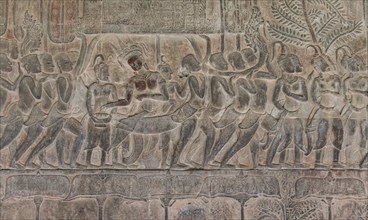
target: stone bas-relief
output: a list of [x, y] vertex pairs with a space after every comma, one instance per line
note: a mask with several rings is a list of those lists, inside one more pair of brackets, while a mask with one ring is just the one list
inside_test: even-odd
[[[106, 34], [92, 35], [85, 31], [85, 20], [68, 15], [61, 21], [47, 20], [47, 25], [40, 21], [39, 10], [25, 10], [22, 23], [15, 27], [23, 33], [16, 38], [17, 31], [9, 27], [2, 37], [1, 70], [1, 138], [2, 166], [7, 169], [45, 168], [50, 169], [90, 168], [149, 169], [197, 169], [281, 167], [294, 168], [368, 168], [367, 132], [368, 78], [366, 74], [366, 54], [363, 17], [348, 17], [344, 2], [334, 1], [327, 3], [310, 1], [291, 4], [287, 1], [273, 1], [269, 4], [250, 2], [241, 5], [248, 9], [243, 33], [230, 34], [224, 25], [224, 34], [149, 34], [145, 35], [129, 34]], [[46, 4], [55, 9], [51, 12], [64, 15], [68, 7], [74, 8], [75, 1], [52, 1]], [[50, 27], [57, 24], [67, 31], [59, 32], [62, 42], [53, 39], [54, 29]], [[6, 1], [11, 6], [24, 9], [28, 4]], [[204, 1], [187, 1], [184, 5], [208, 4]], [[99, 1], [81, 1], [81, 7], [91, 4], [98, 4]], [[299, 30], [296, 18], [308, 25]], [[317, 14], [315, 7], [326, 6]], [[100, 4], [117, 4], [113, 2], [100, 1]], [[229, 8], [225, 21], [230, 21]], [[267, 21], [267, 16], [274, 16], [273, 20]], [[151, 5], [156, 5], [158, 1], [151, 1]], [[229, 1], [226, 6], [234, 8]]]
[[[148, 171], [138, 170], [125, 172], [107, 171], [103, 174], [78, 174], [68, 171], [58, 174], [51, 170], [33, 171], [15, 177], [11, 171], [4, 171], [5, 195], [0, 206], [1, 214], [1, 219], [218, 219], [309, 219], [366, 219], [368, 215], [367, 208], [368, 202], [367, 198], [368, 178], [364, 171], [352, 171], [348, 173], [338, 171], [294, 170], [274, 171], [251, 171], [233, 170], [226, 173], [219, 171], [198, 171], [193, 175], [186, 171]], [[63, 187], [55, 187], [49, 191], [44, 189], [54, 180], [54, 186], [58, 186], [57, 180], [69, 179], [70, 181], [61, 183]], [[15, 188], [21, 193], [12, 193]], [[190, 184], [193, 178], [196, 184]], [[82, 182], [83, 178], [87, 181]]]
[[177, 0], [173, 1], [155, 0], [142, 1], [122, 0], [0, 0], [2, 6], [0, 10], [0, 177], [1, 219], [212, 219], [367, 219], [368, 144], [367, 1], [323, 0]]

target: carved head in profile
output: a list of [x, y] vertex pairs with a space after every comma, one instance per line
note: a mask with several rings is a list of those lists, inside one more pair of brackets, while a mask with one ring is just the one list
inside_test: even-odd
[[55, 68], [53, 61], [52, 55], [49, 53], [45, 53], [41, 55], [41, 58], [43, 70], [45, 72], [50, 73], [54, 72], [54, 66]]
[[324, 58], [320, 56], [315, 57], [312, 61], [312, 63], [315, 69], [322, 73], [325, 72], [327, 72], [331, 70], [330, 66]]
[[236, 70], [240, 70], [245, 69], [245, 61], [244, 61], [241, 53], [237, 51], [233, 51], [235, 52], [231, 52], [228, 56], [228, 60], [232, 67]]
[[73, 65], [68, 55], [64, 53], [60, 53], [56, 55], [55, 58], [56, 63], [61, 72], [69, 72], [73, 70]]
[[293, 54], [283, 54], [279, 57], [278, 62], [278, 63], [283, 72], [288, 73], [295, 73], [302, 72], [302, 68], [303, 69], [299, 59], [298, 56], [297, 56]]
[[21, 62], [28, 73], [40, 73], [41, 71], [41, 65], [37, 55], [35, 54], [31, 54], [24, 56], [21, 60]]
[[109, 75], [108, 66], [105, 62], [104, 56], [101, 54], [97, 54], [94, 60], [94, 70], [97, 77], [100, 81], [102, 81], [107, 82], [109, 79]]
[[336, 61], [341, 63], [341, 66], [346, 70], [352, 72], [358, 72], [365, 71], [366, 69], [366, 65], [362, 58], [353, 53], [352, 49], [350, 47], [346, 46], [342, 46], [336, 50]]
[[0, 53], [0, 70], [3, 72], [11, 72], [12, 70], [12, 64], [10, 60], [9, 59], [6, 54], [2, 53]]
[[193, 54], [188, 54], [183, 58], [181, 63], [182, 71], [181, 71], [184, 76], [186, 76], [190, 74], [192, 72], [197, 72], [201, 70], [201, 66], [199, 61], [197, 60]]
[[322, 51], [321, 47], [320, 47], [317, 45], [310, 45], [306, 47], [307, 51], [311, 49], [313, 58], [312, 57], [311, 64], [313, 65], [314, 69], [320, 73], [323, 73], [328, 72], [334, 69], [334, 65], [331, 61]]
[[228, 70], [228, 64], [223, 55], [223, 53], [213, 53], [215, 54], [211, 54], [210, 59], [210, 64], [217, 70], [224, 71]]
[[359, 57], [352, 57], [350, 58], [342, 61], [342, 65], [343, 65], [345, 69], [350, 70], [352, 72], [359, 72], [367, 70], [366, 65], [363, 60]]
[[161, 62], [158, 66], [158, 68], [161, 74], [164, 78], [165, 80], [169, 80], [171, 79], [171, 75], [173, 72], [169, 64], [167, 63], [166, 58], [165, 56], [161, 56]]
[[133, 45], [129, 47], [123, 50], [123, 51], [117, 58], [119, 63], [122, 67], [126, 67], [130, 68], [134, 71], [138, 71], [142, 69], [142, 68], [145, 64], [145, 61], [143, 55], [144, 55], [144, 51], [142, 47], [138, 45]]

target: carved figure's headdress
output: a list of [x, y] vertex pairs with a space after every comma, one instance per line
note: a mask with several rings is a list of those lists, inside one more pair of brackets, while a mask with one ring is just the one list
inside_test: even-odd
[[21, 51], [22, 55], [24, 55], [37, 51], [39, 48], [41, 43], [41, 39], [42, 35], [43, 35], [41, 26], [37, 21], [32, 18], [34, 17], [27, 12], [26, 10], [25, 14], [23, 24], [22, 26], [26, 32], [26, 35], [21, 45]]
[[128, 47], [123, 49], [119, 56], [118, 55], [117, 59], [119, 63], [122, 67], [126, 66], [128, 64], [128, 60], [134, 56], [142, 56], [146, 54], [145, 50], [147, 49], [143, 46], [139, 45], [132, 45]]

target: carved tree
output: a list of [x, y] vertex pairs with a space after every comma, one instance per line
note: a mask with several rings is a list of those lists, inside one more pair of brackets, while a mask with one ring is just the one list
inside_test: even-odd
[[269, 25], [268, 30], [273, 37], [279, 40], [301, 46], [307, 45], [311, 43], [323, 49], [325, 53], [328, 53], [331, 49], [347, 42], [355, 37], [363, 31], [362, 22], [347, 19], [344, 8], [341, 4], [340, 0], [273, 0], [271, 8], [273, 16], [277, 22], [273, 22]]

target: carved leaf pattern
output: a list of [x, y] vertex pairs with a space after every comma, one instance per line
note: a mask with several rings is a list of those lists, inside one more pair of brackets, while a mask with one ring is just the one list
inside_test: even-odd
[[343, 6], [341, 4], [339, 0], [309, 0], [310, 3], [316, 5], [324, 6], [328, 11], [332, 12], [336, 12], [339, 17], [344, 21], [346, 21], [345, 19], [346, 13]]
[[310, 19], [312, 22], [313, 23], [322, 16], [323, 16], [323, 13], [321, 12], [322, 11], [316, 8], [310, 8], [312, 9], [308, 10], [308, 13], [310, 17]]
[[321, 38], [320, 41], [322, 44], [326, 49], [327, 52], [331, 46], [335, 43], [346, 43], [347, 40], [357, 37], [357, 33], [358, 34], [362, 33], [362, 24], [361, 22], [355, 23], [356, 22], [353, 23], [343, 27], [341, 27], [338, 29], [330, 30], [332, 31], [327, 34], [326, 38]]
[[321, 16], [317, 17], [312, 23], [314, 27], [315, 25], [315, 30], [317, 35], [319, 34], [324, 35], [330, 31], [336, 26], [339, 21], [337, 18], [336, 13], [327, 13], [325, 14], [321, 13]]
[[300, 46], [305, 44], [309, 44], [307, 43], [310, 42], [310, 38], [304, 33], [294, 29], [292, 29], [286, 26], [276, 25], [270, 25], [269, 31], [272, 36], [287, 43], [292, 43]]
[[287, 8], [283, 7], [282, 8], [283, 4], [279, 5], [274, 2], [273, 3], [271, 7], [272, 12], [279, 23], [286, 26], [290, 28], [296, 29], [299, 31], [305, 31], [307, 30], [305, 21], [302, 20], [302, 16], [293, 14], [292, 13], [288, 13]]
[[301, 2], [300, 1], [290, 0], [286, 0], [285, 3], [285, 4], [289, 10], [293, 13], [297, 15], [301, 15], [303, 14]]
[[[277, 39], [300, 46], [305, 45], [307, 41], [308, 41], [315, 36], [316, 42], [326, 53], [332, 48], [340, 46], [348, 40], [352, 39], [362, 32], [362, 22], [351, 21], [346, 19], [346, 12], [340, 1], [336, 0], [303, 0], [289, 1], [291, 0], [278, 1], [274, 0], [271, 9], [273, 17], [278, 21], [269, 25], [269, 31], [272, 36]], [[302, 1], [306, 1], [306, 8], [302, 7]], [[310, 26], [307, 30], [308, 24], [310, 21]], [[304, 14], [303, 10], [306, 10]]]

